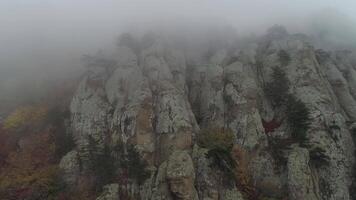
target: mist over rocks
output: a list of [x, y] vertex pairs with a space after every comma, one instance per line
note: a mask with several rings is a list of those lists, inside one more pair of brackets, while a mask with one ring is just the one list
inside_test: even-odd
[[107, 0], [100, 2], [94, 0], [58, 1], [28, 0], [28, 1], [0, 1], [0, 199], [133, 200], [351, 200], [356, 198], [355, 148], [356, 128], [356, 3], [351, 0], [337, 1], [332, 0], [266, 1], [157, 0], [148, 1], [134, 0]]
[[[125, 149], [132, 145], [138, 150], [139, 154], [146, 162], [150, 175], [142, 185], [130, 177], [124, 188], [129, 187], [129, 194], [136, 199], [251, 199], [255, 198], [286, 199], [328, 199], [332, 200], [345, 199], [352, 199], [353, 191], [352, 186], [355, 159], [352, 130], [348, 126], [354, 122], [355, 95], [353, 71], [355, 66], [349, 51], [322, 51], [314, 48], [307, 35], [297, 34], [289, 34], [284, 27], [276, 25], [269, 29], [265, 35], [241, 44], [230, 37], [216, 37], [198, 45], [191, 45], [189, 41], [167, 35], [163, 36], [152, 32], [140, 37], [126, 33], [120, 37], [117, 50], [105, 58], [114, 62], [109, 66], [100, 61], [101, 57], [94, 56], [87, 73], [82, 79], [71, 103], [71, 123], [82, 171], [78, 173], [75, 160], [70, 159], [72, 152], [64, 158], [61, 167], [67, 172], [66, 177], [72, 183], [74, 177], [86, 171], [86, 165], [91, 159], [87, 149], [93, 148], [88, 141], [88, 136], [95, 139], [95, 145], [99, 151], [106, 146], [114, 153], [114, 147], [121, 145]], [[278, 66], [285, 72], [290, 85], [289, 92], [302, 101], [310, 111], [311, 124], [306, 134], [306, 145], [299, 145], [295, 143], [284, 149], [273, 145], [275, 141], [290, 137], [291, 131], [286, 121], [283, 109], [274, 107], [265, 92], [264, 86], [272, 80], [272, 68]], [[233, 145], [237, 172], [229, 176], [215, 169], [212, 158], [207, 156], [210, 151], [199, 144], [200, 134], [204, 134], [203, 130], [212, 127], [228, 128], [234, 136]], [[281, 125], [267, 133], [264, 122], [273, 119], [281, 119]], [[315, 154], [327, 158], [327, 163], [322, 165]], [[288, 61], [281, 61], [281, 50], [288, 56]], [[115, 181], [104, 188], [119, 187]], [[282, 157], [277, 158], [274, 150], [280, 151]]]

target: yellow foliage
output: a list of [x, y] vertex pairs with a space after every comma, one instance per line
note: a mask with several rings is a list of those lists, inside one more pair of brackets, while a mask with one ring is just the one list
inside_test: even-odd
[[54, 165], [50, 165], [48, 166], [34, 170], [28, 168], [26, 169], [21, 168], [7, 169], [4, 170], [4, 173], [1, 173], [0, 178], [0, 190], [5, 190], [8, 188], [24, 188], [31, 187], [40, 188], [46, 191], [50, 190], [53, 185], [55, 184], [56, 178], [59, 172], [58, 166]]
[[3, 124], [4, 129], [8, 131], [12, 131], [18, 129], [25, 128], [30, 126], [32, 127], [41, 123], [46, 119], [46, 117], [48, 110], [46, 107], [38, 106], [26, 106], [18, 108], [8, 116], [5, 120]]

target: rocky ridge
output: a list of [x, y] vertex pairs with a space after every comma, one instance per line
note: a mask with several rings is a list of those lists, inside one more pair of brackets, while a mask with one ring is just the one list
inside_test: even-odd
[[[306, 40], [306, 36], [288, 34], [282, 27], [273, 27], [264, 37], [242, 49], [236, 48], [218, 48], [206, 55], [192, 57], [160, 37], [152, 37], [139, 47], [125, 43], [120, 45], [116, 53], [106, 60], [112, 62], [102, 62], [98, 59], [88, 65], [88, 71], [80, 83], [70, 106], [73, 133], [76, 143], [76, 149], [67, 154], [61, 161], [65, 179], [69, 184], [74, 184], [82, 171], [87, 169], [90, 161], [89, 144], [92, 138], [100, 152], [107, 144], [112, 148], [119, 143], [125, 147], [133, 144], [147, 164], [147, 168], [150, 172], [150, 176], [141, 186], [134, 181], [130, 182], [130, 193], [135, 194], [139, 199], [166, 200], [189, 200], [248, 199], [238, 179], [230, 182], [211, 166], [211, 161], [206, 155], [208, 151], [197, 144], [197, 138], [201, 130], [211, 127], [229, 127], [235, 136], [234, 146], [244, 149], [248, 155], [247, 174], [255, 191], [266, 199], [317, 200], [351, 200], [351, 189], [355, 158], [352, 132], [356, 117], [356, 63], [352, 56], [352, 52], [328, 52], [317, 50]], [[290, 92], [307, 105], [311, 113], [312, 119], [311, 126], [307, 133], [308, 146], [293, 145], [282, 153], [287, 161], [285, 166], [280, 166], [270, 151], [270, 139], [283, 138], [290, 134], [285, 122], [270, 133], [266, 133], [262, 120], [269, 121], [281, 115], [278, 110], [274, 109], [263, 90], [264, 84], [271, 80], [271, 71], [274, 66], [279, 66], [284, 70], [290, 82]], [[119, 199], [119, 184], [113, 183], [104, 187], [104, 193], [97, 199]], [[317, 165], [313, 156], [315, 152], [321, 152], [329, 160], [327, 165]], [[278, 54], [282, 49], [291, 57], [288, 63], [282, 63]]]

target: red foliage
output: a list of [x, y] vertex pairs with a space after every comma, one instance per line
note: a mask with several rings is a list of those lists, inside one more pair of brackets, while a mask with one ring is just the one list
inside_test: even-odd
[[267, 134], [271, 132], [272, 132], [276, 131], [274, 130], [280, 127], [282, 123], [282, 121], [277, 121], [274, 117], [272, 120], [268, 122], [269, 121], [264, 121], [266, 120], [262, 119], [262, 123], [265, 130], [266, 135]]

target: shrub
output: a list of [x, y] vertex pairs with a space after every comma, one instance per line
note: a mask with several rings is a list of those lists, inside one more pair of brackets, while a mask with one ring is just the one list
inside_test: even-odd
[[234, 178], [234, 168], [236, 167], [236, 163], [231, 156], [231, 152], [227, 151], [223, 149], [217, 148], [213, 148], [215, 149], [210, 149], [207, 154], [207, 158], [212, 159], [211, 167], [216, 168], [220, 170], [231, 180]]
[[235, 137], [233, 133], [230, 129], [213, 127], [214, 128], [209, 128], [202, 130], [198, 137], [198, 142], [200, 146], [209, 149], [220, 149], [228, 151], [232, 151], [231, 150], [233, 146]]
[[306, 139], [306, 133], [310, 126], [311, 120], [310, 115], [310, 111], [302, 101], [298, 99], [294, 96], [290, 95], [288, 98], [288, 103], [286, 113], [287, 111], [287, 120], [291, 130], [291, 134], [293, 138], [300, 142], [300, 145], [304, 143]]
[[208, 149], [207, 158], [212, 159], [212, 167], [216, 168], [220, 170], [227, 175], [227, 177], [234, 178], [234, 169], [236, 165], [234, 160], [231, 155], [231, 151], [233, 146], [235, 137], [233, 133], [230, 129], [222, 128], [217, 128], [215, 127], [203, 130], [202, 130], [198, 138], [198, 142], [200, 146]]
[[277, 107], [283, 105], [287, 100], [289, 89], [289, 81], [284, 71], [279, 67], [274, 67], [272, 73], [272, 81], [265, 84], [264, 89], [265, 93], [267, 96], [272, 102], [272, 106]]
[[237, 164], [234, 170], [234, 172], [236, 183], [237, 188], [242, 192], [243, 196], [247, 199], [252, 199], [250, 200], [258, 199], [259, 195], [254, 183], [252, 180], [251, 175], [249, 168], [249, 159], [250, 161], [252, 155], [242, 147], [238, 145], [234, 145], [232, 152], [233, 159], [237, 161]]
[[279, 60], [282, 66], [285, 66], [289, 64], [291, 60], [291, 59], [288, 53], [284, 50], [281, 50], [278, 52]]

